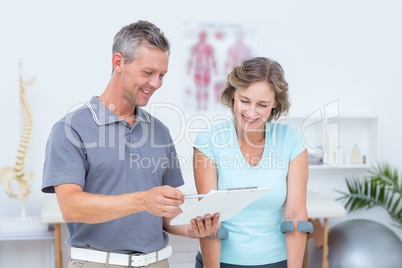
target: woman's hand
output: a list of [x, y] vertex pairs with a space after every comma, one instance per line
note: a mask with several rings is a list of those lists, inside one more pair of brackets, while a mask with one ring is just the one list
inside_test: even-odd
[[214, 233], [216, 233], [217, 228], [219, 219], [219, 213], [217, 213], [211, 218], [211, 214], [207, 214], [204, 216], [204, 220], [199, 216], [194, 219], [191, 220], [191, 224], [188, 229], [188, 236], [191, 238], [202, 238], [206, 236], [208, 236]]

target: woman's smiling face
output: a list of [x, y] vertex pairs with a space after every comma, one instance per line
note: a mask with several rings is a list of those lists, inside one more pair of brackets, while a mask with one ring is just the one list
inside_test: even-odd
[[268, 118], [271, 113], [272, 109], [276, 107], [275, 98], [275, 91], [271, 87], [266, 81], [259, 81], [251, 84], [247, 87], [243, 88], [237, 88], [234, 93], [233, 100], [234, 98], [234, 104], [233, 108], [236, 122], [238, 126], [240, 126], [243, 131], [249, 131], [259, 129], [263, 129]]

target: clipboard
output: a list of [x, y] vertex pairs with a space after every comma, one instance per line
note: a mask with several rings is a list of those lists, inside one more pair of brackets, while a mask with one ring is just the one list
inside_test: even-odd
[[191, 220], [199, 216], [201, 216], [204, 220], [204, 215], [209, 214], [212, 216], [216, 213], [220, 213], [219, 222], [228, 220], [249, 205], [264, 195], [272, 189], [269, 188], [246, 187], [242, 188], [237, 188], [220, 191], [212, 190], [202, 199], [171, 220], [170, 225], [185, 225], [190, 224]]

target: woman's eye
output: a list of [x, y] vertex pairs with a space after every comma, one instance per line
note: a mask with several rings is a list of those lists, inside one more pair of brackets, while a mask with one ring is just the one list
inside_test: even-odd
[[260, 104], [260, 107], [266, 108], [267, 106], [268, 105], [264, 105]]
[[145, 74], [150, 75], [153, 73], [151, 72], [149, 72], [145, 71]]
[[239, 100], [243, 103], [248, 103], [248, 101], [244, 100]]

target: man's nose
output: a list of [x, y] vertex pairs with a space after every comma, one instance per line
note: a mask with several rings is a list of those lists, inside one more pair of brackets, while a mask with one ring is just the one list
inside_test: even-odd
[[159, 75], [156, 75], [152, 77], [149, 83], [155, 90], [161, 87], [163, 82], [162, 78], [159, 77]]

